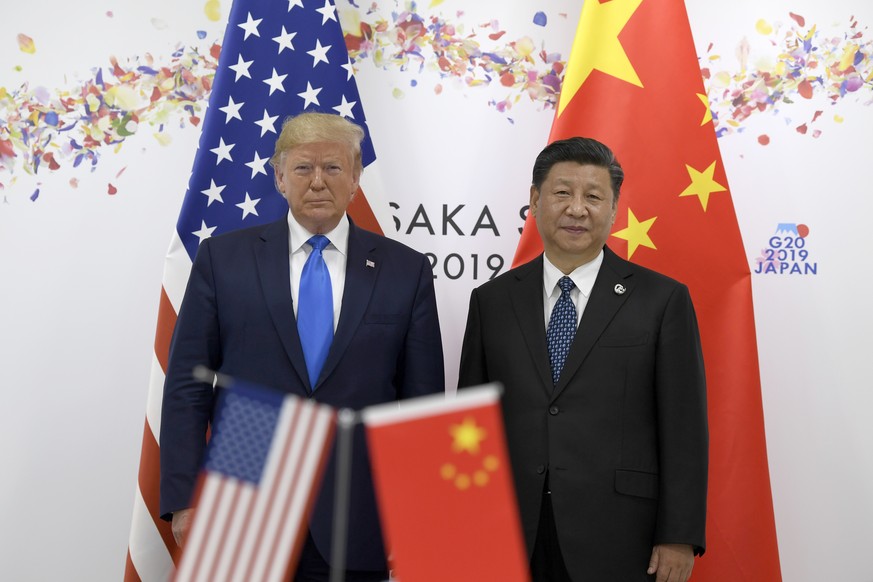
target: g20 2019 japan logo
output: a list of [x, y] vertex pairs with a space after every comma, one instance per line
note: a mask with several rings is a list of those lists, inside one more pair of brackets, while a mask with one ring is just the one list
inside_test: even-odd
[[816, 261], [812, 260], [808, 242], [809, 240], [810, 228], [806, 224], [779, 223], [774, 234], [768, 239], [768, 246], [762, 250], [761, 255], [756, 259], [755, 274], [772, 275], [816, 275], [818, 266]]

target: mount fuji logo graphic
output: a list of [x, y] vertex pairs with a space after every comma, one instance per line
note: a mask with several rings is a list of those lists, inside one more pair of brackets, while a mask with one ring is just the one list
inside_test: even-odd
[[809, 249], [810, 228], [807, 224], [790, 223], [786, 222], [777, 224], [775, 231], [768, 239], [767, 246], [761, 250], [761, 255], [755, 259], [756, 264], [753, 273], [760, 275], [816, 275], [818, 270], [818, 264], [813, 260]]

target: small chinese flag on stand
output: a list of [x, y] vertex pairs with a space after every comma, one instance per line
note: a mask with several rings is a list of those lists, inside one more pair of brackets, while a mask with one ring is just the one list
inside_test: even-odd
[[503, 582], [529, 581], [528, 562], [523, 543], [499, 403], [499, 391], [494, 385], [462, 391], [455, 398], [447, 399], [442, 395], [368, 408], [363, 414], [380, 511], [396, 578], [401, 581], [427, 582], [499, 580]]

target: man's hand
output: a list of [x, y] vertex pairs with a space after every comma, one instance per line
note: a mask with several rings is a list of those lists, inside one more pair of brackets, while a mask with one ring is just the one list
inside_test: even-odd
[[190, 528], [191, 517], [193, 516], [191, 508], [174, 512], [172, 519], [172, 532], [178, 546], [182, 546], [186, 538]]
[[690, 578], [694, 560], [694, 553], [691, 545], [681, 544], [660, 544], [654, 546], [647, 571], [648, 575], [656, 574], [656, 582], [685, 582]]

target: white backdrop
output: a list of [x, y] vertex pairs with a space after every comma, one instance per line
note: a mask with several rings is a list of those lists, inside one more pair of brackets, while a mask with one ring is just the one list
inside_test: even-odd
[[[5, 580], [119, 580], [123, 569], [136, 476], [163, 261], [196, 148], [199, 130], [173, 117], [163, 128], [146, 123], [117, 150], [105, 146], [94, 172], [63, 159], [59, 170], [27, 173], [19, 160], [0, 159], [0, 307], [0, 516], [0, 577]], [[753, 278], [769, 458], [783, 575], [786, 581], [873, 581], [866, 559], [873, 536], [873, 430], [868, 418], [873, 406], [867, 336], [873, 324], [863, 250], [873, 203], [870, 174], [873, 88], [869, 80], [859, 90], [832, 98], [822, 90], [805, 99], [789, 81], [783, 85], [789, 100], [740, 120], [719, 141], [752, 270], [781, 224], [803, 225], [806, 264], [815, 265], [815, 275], [757, 273]], [[525, 95], [506, 112], [491, 104], [520, 93], [495, 81], [476, 83], [439, 75], [426, 51], [422, 71], [414, 60], [405, 70], [389, 58], [362, 55], [357, 62], [359, 86], [382, 170], [391, 215], [401, 225], [383, 224], [386, 233], [437, 257], [437, 288], [449, 382], [454, 383], [469, 290], [489, 277], [488, 258], [496, 254], [508, 269], [517, 241], [533, 158], [546, 142], [554, 110]], [[73, 90], [114, 55], [121, 59], [149, 54], [164, 63], [179, 45], [208, 47], [221, 36], [229, 1], [219, 3], [220, 20], [208, 19], [203, 3], [48, 2], [15, 5], [0, 22], [0, 119], [7, 124], [21, 94], [43, 86], [50, 96]], [[698, 51], [714, 75], [709, 84], [712, 107], [723, 121], [736, 109], [721, 93], [719, 70], [741, 78], [773, 64], [784, 49], [784, 33], [816, 27], [819, 69], [810, 71], [830, 80], [824, 64], [841, 60], [827, 48], [854, 42], [866, 57], [856, 66], [871, 73], [873, 6], [867, 0], [732, 2], [730, 6], [690, 0], [688, 9]], [[539, 49], [567, 58], [581, 3], [566, 0], [466, 2], [447, 0], [413, 10], [465, 27], [483, 47], [501, 48], [527, 35]], [[388, 20], [407, 4], [379, 1], [373, 14], [341, 4], [343, 22]], [[443, 204], [449, 213], [463, 203], [454, 220], [464, 234], [442, 230]], [[472, 231], [486, 205], [495, 229]], [[549, 18], [545, 27], [532, 22], [538, 10]], [[436, 233], [422, 227], [421, 205]], [[738, 56], [747, 42], [746, 68]], [[804, 17], [805, 28], [789, 12]], [[806, 135], [795, 129], [806, 121]]]

